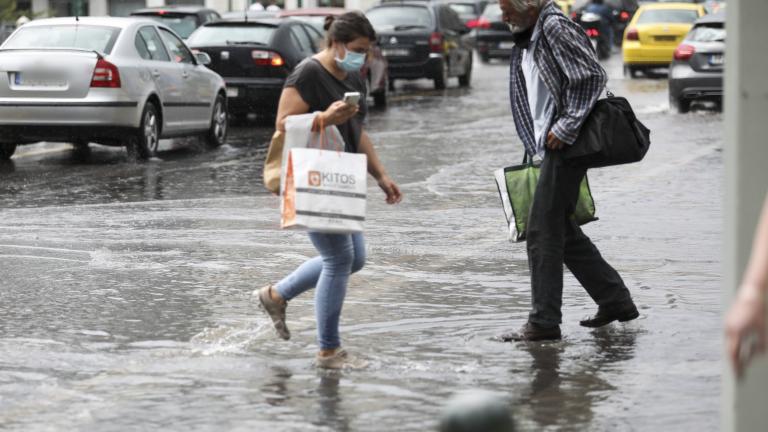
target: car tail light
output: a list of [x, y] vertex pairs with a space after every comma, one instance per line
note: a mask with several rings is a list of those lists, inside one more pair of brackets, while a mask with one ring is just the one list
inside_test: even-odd
[[474, 19], [467, 22], [467, 27], [469, 28], [473, 28], [488, 29], [492, 26], [490, 22], [487, 18], [483, 17], [479, 17], [481, 18], [474, 20]]
[[577, 12], [573, 11], [575, 12], [571, 12], [570, 16], [572, 20], [577, 21], [578, 16]]
[[633, 28], [632, 28], [627, 31], [626, 36], [626, 40], [633, 41], [638, 41], [639, 39], [639, 33], [637, 29]]
[[619, 17], [619, 18], [621, 22], [625, 22], [629, 20], [630, 18], [630, 13], [627, 11], [621, 11]]
[[118, 68], [114, 64], [110, 63], [102, 58], [99, 58], [97, 62], [92, 76], [91, 87], [108, 88], [121, 88], [121, 83], [120, 76]]
[[599, 30], [597, 29], [587, 29], [586, 32], [587, 36], [590, 37], [599, 37]]
[[274, 52], [268, 51], [259, 50], [255, 50], [251, 52], [252, 58], [255, 64], [259, 66], [268, 66], [279, 67], [285, 65], [284, 59], [278, 54]]
[[439, 32], [435, 32], [430, 35], [429, 42], [430, 52], [441, 53], [444, 51], [443, 42], [443, 34]]
[[695, 52], [695, 47], [690, 45], [684, 44], [680, 44], [676, 49], [674, 53], [674, 60], [687, 60], [691, 58]]

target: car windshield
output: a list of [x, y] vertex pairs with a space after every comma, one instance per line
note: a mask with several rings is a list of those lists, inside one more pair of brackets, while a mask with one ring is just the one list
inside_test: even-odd
[[661, 23], [674, 24], [678, 23], [689, 24], [694, 22], [698, 18], [698, 14], [696, 10], [686, 9], [653, 9], [643, 11], [641, 15], [638, 19], [637, 24], [648, 24]]
[[26, 26], [19, 29], [11, 39], [7, 41], [4, 48], [16, 49], [39, 48], [72, 48], [94, 50], [106, 54], [110, 54], [120, 30], [119, 28], [102, 26], [80, 25], [58, 25], [54, 26]]
[[250, 43], [260, 45], [268, 45], [276, 28], [271, 26], [255, 25], [244, 25], [240, 26], [232, 25], [211, 25], [201, 27], [191, 35], [187, 42], [191, 46], [233, 45]]
[[489, 4], [485, 9], [482, 15], [490, 21], [501, 21], [502, 13], [499, 5], [494, 3], [495, 4]]
[[177, 34], [184, 39], [188, 38], [194, 31], [198, 27], [197, 22], [197, 18], [193, 15], [164, 14], [162, 15], [148, 15], [146, 16], [160, 22], [169, 27]]
[[702, 25], [694, 27], [688, 37], [689, 40], [697, 42], [724, 42], [726, 37], [726, 30], [720, 25]]
[[431, 29], [433, 25], [431, 16], [427, 8], [415, 6], [404, 6], [402, 7], [382, 7], [373, 9], [367, 12], [367, 16], [372, 25], [378, 29], [393, 29], [397, 30], [416, 29]]

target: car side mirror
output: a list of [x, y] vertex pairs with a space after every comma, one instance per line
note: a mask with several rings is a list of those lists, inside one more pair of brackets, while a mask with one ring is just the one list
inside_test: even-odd
[[197, 52], [195, 55], [197, 61], [199, 65], [207, 66], [211, 64], [212, 63], [212, 59], [211, 58], [207, 53], [203, 52]]

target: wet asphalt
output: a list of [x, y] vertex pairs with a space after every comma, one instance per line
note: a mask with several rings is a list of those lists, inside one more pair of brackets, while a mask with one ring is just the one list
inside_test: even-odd
[[388, 108], [372, 110], [367, 127], [391, 176], [401, 185], [406, 199], [398, 206], [387, 206], [374, 181], [369, 181], [366, 268], [351, 279], [342, 319], [343, 346], [371, 363], [364, 371], [322, 372], [313, 368], [315, 327], [311, 292], [291, 302], [287, 319], [294, 335], [290, 342], [279, 341], [250, 298], [251, 290], [279, 279], [315, 253], [304, 233], [279, 230], [278, 201], [261, 185], [261, 170], [272, 127], [256, 123], [233, 126], [228, 145], [208, 152], [195, 138], [167, 142], [157, 158], [145, 163], [130, 163], [123, 150], [93, 145], [89, 156], [78, 157], [66, 143], [21, 146], [12, 162], [0, 166], [0, 429], [18, 431], [219, 431], [433, 431], [446, 400], [463, 389], [485, 389], [507, 399], [520, 431], [582, 431], [717, 430], [719, 417], [721, 320], [720, 285], [723, 114], [702, 109], [683, 116], [668, 110], [666, 78], [624, 79], [618, 54], [606, 63], [612, 91], [629, 98], [641, 120], [652, 129], [652, 149], [641, 164], [589, 171], [599, 219], [584, 229], [624, 278], [641, 310], [640, 320], [593, 330], [578, 327], [578, 319], [595, 312], [594, 304], [569, 273], [565, 276], [563, 342], [516, 344], [491, 341], [492, 337], [520, 326], [526, 320], [530, 296], [525, 246], [508, 242], [492, 171], [523, 159], [509, 109], [506, 63], [476, 64], [471, 88], [459, 88], [454, 78], [446, 91], [433, 91], [429, 81], [400, 82]]

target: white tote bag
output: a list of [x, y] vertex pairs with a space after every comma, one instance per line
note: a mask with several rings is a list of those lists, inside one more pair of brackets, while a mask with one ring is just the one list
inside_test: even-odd
[[285, 184], [281, 196], [281, 227], [331, 233], [351, 233], [363, 231], [366, 212], [367, 170], [367, 158], [365, 154], [310, 148], [294, 148], [289, 150], [285, 169]]

